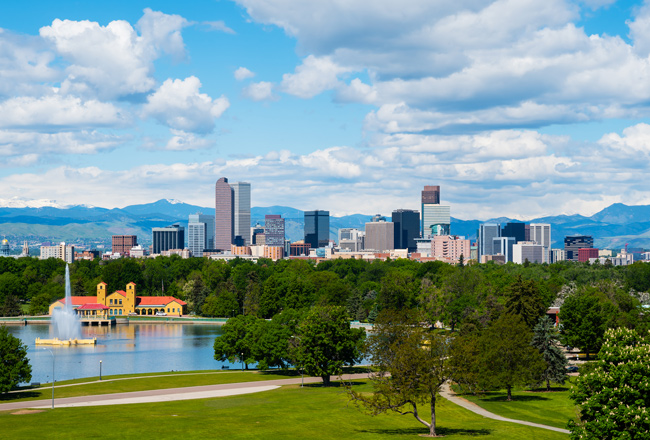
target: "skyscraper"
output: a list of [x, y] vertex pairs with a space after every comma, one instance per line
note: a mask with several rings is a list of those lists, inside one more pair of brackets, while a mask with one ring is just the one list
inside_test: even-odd
[[477, 243], [478, 245], [478, 261], [481, 262], [481, 257], [485, 255], [495, 255], [493, 244], [494, 246], [494, 238], [500, 237], [501, 229], [499, 224], [487, 223], [479, 226]]
[[395, 234], [394, 229], [394, 223], [382, 221], [380, 222], [369, 222], [365, 224], [365, 231], [366, 235], [365, 240], [365, 249], [379, 251], [381, 252], [395, 249], [394, 242], [394, 238]]
[[285, 220], [279, 215], [265, 215], [265, 226], [264, 230], [265, 240], [265, 244], [268, 246], [284, 246], [285, 242]]
[[230, 250], [234, 239], [234, 191], [228, 183], [228, 178], [222, 177], [216, 182], [215, 189], [215, 239], [214, 248], [220, 250]]
[[422, 192], [422, 216], [421, 235], [423, 238], [435, 235], [450, 235], [450, 206], [440, 205], [440, 186], [425, 186]]
[[112, 253], [118, 253], [124, 255], [128, 255], [133, 247], [137, 246], [137, 235], [112, 235]]
[[250, 245], [251, 209], [251, 184], [247, 182], [237, 182], [230, 185], [234, 192], [234, 205], [233, 209], [234, 217], [234, 236], [241, 236], [243, 239], [246, 246]]
[[188, 228], [188, 247], [194, 257], [201, 257], [205, 249], [214, 249], [214, 238], [215, 228], [214, 217], [210, 215], [196, 214], [189, 215]]
[[530, 241], [536, 242], [538, 244], [543, 246], [543, 256], [542, 263], [550, 263], [551, 233], [551, 224], [530, 223]]
[[392, 212], [392, 221], [395, 226], [395, 232], [394, 243], [395, 249], [408, 249], [409, 252], [415, 252], [416, 248], [415, 238], [417, 238], [419, 233], [420, 219], [420, 215], [418, 211], [404, 209], [400, 209]]
[[564, 248], [566, 255], [566, 261], [579, 261], [579, 254], [578, 250], [585, 248], [593, 248], [593, 236], [575, 235], [577, 236], [569, 236], [565, 237], [564, 242]]
[[329, 211], [317, 210], [313, 211], [304, 211], [304, 239], [305, 243], [310, 245], [311, 248], [326, 247], [329, 243]]
[[184, 249], [185, 244], [184, 239], [184, 228], [178, 224], [174, 224], [166, 227], [152, 229], [153, 254], [159, 254], [163, 251], [166, 251], [172, 249]]
[[526, 224], [517, 222], [508, 222], [502, 229], [501, 233], [501, 237], [512, 237], [515, 239], [515, 243], [517, 242], [528, 241], [526, 234]]

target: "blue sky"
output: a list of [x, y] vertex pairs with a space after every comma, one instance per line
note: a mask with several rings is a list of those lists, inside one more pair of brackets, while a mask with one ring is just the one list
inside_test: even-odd
[[400, 208], [418, 209], [422, 185], [441, 185], [443, 202], [452, 205], [452, 216], [469, 219], [507, 216], [523, 219], [552, 214], [591, 214], [613, 203], [650, 204], [650, 196], [644, 183], [650, 157], [650, 6], [641, 1], [496, 0], [323, 1], [305, 2], [291, 0], [58, 2], [28, 1], [3, 5], [0, 27], [0, 206], [27, 200], [54, 200], [60, 205], [79, 204], [116, 207], [168, 198], [211, 207], [215, 183], [219, 177], [252, 182], [254, 206], [286, 205], [301, 209], [328, 209], [335, 214], [384, 213]]

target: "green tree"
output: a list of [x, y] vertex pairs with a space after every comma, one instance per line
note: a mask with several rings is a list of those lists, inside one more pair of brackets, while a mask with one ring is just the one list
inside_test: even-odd
[[451, 341], [449, 356], [449, 364], [452, 374], [452, 380], [464, 390], [475, 394], [482, 384], [481, 375], [482, 362], [481, 357], [480, 334], [480, 330], [472, 324], [468, 324], [463, 326], [460, 332], [455, 335]]
[[505, 388], [507, 392], [507, 400], [512, 401], [512, 388], [521, 385], [532, 385], [538, 380], [545, 368], [545, 364], [537, 349], [531, 346], [532, 332], [519, 315], [503, 314], [500, 318], [489, 326], [482, 334], [480, 342], [482, 366], [481, 376], [486, 379], [492, 388]]
[[520, 316], [526, 325], [532, 329], [535, 325], [540, 317], [545, 313], [545, 306], [541, 295], [537, 285], [533, 280], [523, 280], [519, 274], [513, 283], [507, 288], [506, 295], [505, 312], [509, 314]]
[[330, 385], [330, 375], [342, 375], [343, 367], [353, 365], [361, 359], [361, 348], [365, 335], [364, 329], [352, 329], [344, 307], [338, 306], [315, 306], [307, 313], [296, 330], [295, 338], [298, 342], [292, 354], [296, 364], [302, 366], [308, 375], [321, 377], [325, 386]]
[[601, 293], [594, 289], [583, 289], [567, 298], [560, 309], [559, 318], [562, 325], [561, 334], [565, 343], [572, 346], [581, 348], [585, 352], [588, 360], [590, 353], [598, 353], [602, 344], [605, 332], [609, 326], [609, 322], [617, 313], [617, 308]]
[[[423, 318], [419, 313], [405, 312], [382, 311], [375, 322], [373, 331], [366, 340], [366, 352], [370, 357], [372, 363], [379, 371], [370, 377], [375, 391], [372, 395], [356, 392], [349, 387], [350, 397], [373, 415], [392, 411], [402, 414], [410, 414], [429, 429], [430, 436], [436, 436], [436, 413], [435, 409], [437, 397], [440, 388], [450, 377], [447, 336], [429, 330], [421, 325]], [[420, 415], [417, 405], [428, 405], [430, 412], [430, 423], [423, 419]]]
[[292, 309], [287, 309], [273, 317], [270, 321], [259, 321], [260, 325], [256, 326], [255, 343], [253, 350], [253, 357], [258, 364], [258, 368], [263, 370], [272, 367], [278, 367], [284, 369], [288, 368], [291, 362], [290, 349], [290, 344], [296, 341], [295, 336], [297, 326], [301, 323], [302, 313]]
[[214, 349], [215, 353], [214, 358], [219, 361], [227, 361], [234, 363], [239, 361], [244, 363], [247, 370], [249, 364], [255, 362], [254, 354], [256, 343], [256, 335], [260, 335], [257, 326], [262, 325], [263, 321], [251, 315], [239, 315], [228, 320], [222, 328], [222, 335], [215, 338]]
[[649, 439], [650, 421], [648, 410], [650, 402], [650, 344], [633, 330], [619, 328], [606, 331], [604, 342], [594, 366], [589, 372], [581, 374], [571, 392], [570, 397], [580, 408], [580, 416], [578, 422], [570, 421], [571, 439]]
[[567, 377], [566, 372], [566, 367], [568, 363], [565, 355], [559, 346], [559, 335], [552, 321], [547, 315], [539, 319], [538, 323], [533, 330], [534, 334], [532, 344], [540, 353], [546, 364], [546, 368], [543, 373], [541, 379], [546, 383], [547, 391], [550, 391], [550, 382], [552, 381], [563, 385]]
[[31, 381], [31, 373], [32, 369], [27, 356], [27, 346], [23, 344], [21, 340], [10, 334], [5, 326], [0, 326], [0, 393], [5, 393], [11, 390], [20, 383]]

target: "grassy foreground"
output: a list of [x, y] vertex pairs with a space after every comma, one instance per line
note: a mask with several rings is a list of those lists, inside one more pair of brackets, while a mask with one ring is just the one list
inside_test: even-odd
[[489, 411], [504, 417], [538, 423], [561, 428], [566, 428], [568, 420], [577, 418], [577, 407], [569, 398], [569, 391], [571, 384], [567, 382], [565, 386], [553, 388], [552, 392], [519, 390], [512, 393], [513, 400], [508, 403], [506, 391], [490, 392], [479, 395], [463, 394], [462, 397], [473, 402]]
[[[198, 372], [156, 373], [104, 377], [100, 383], [96, 377], [55, 383], [55, 398], [73, 397], [89, 395], [121, 393], [126, 392], [198, 386], [259, 381], [300, 377], [294, 371], [284, 372], [235, 371], [231, 372], [217, 371], [202, 371]], [[29, 389], [19, 392], [7, 394], [0, 394], [0, 403], [46, 399], [51, 398], [51, 384], [42, 384], [40, 388]], [[76, 383], [81, 384], [76, 386], [68, 386]], [[93, 383], [88, 382], [98, 381]]]
[[[286, 386], [277, 390], [254, 394], [211, 399], [147, 404], [58, 409], [20, 415], [0, 411], [0, 422], [3, 437], [15, 439], [45, 438], [52, 439], [85, 438], [118, 439], [128, 438], [149, 439], [193, 439], [216, 438], [241, 439], [374, 439], [415, 438], [429, 431], [410, 416], [400, 416], [395, 414], [372, 417], [362, 413], [349, 403], [343, 388], [314, 386]], [[439, 432], [449, 439], [464, 439], [471, 436], [486, 439], [568, 439], [567, 435], [545, 430], [490, 420], [476, 415], [441, 398], [438, 410]], [[359, 382], [358, 387], [369, 390], [369, 385]]]

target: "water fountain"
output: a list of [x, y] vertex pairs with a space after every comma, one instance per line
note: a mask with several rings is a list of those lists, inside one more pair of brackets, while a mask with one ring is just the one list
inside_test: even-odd
[[65, 300], [63, 308], [55, 308], [52, 313], [51, 322], [53, 326], [55, 335], [55, 339], [45, 339], [37, 338], [35, 342], [38, 345], [92, 345], [96, 344], [96, 338], [90, 339], [81, 339], [81, 323], [72, 306], [69, 266], [66, 264], [65, 275]]

